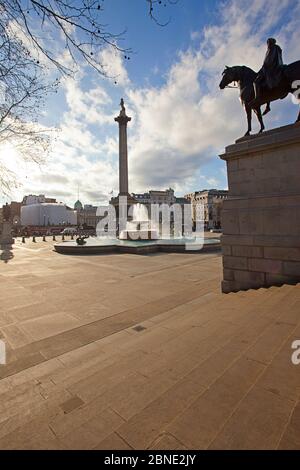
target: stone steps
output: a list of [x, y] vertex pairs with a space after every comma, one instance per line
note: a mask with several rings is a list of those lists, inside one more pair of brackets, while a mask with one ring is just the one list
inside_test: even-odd
[[[0, 448], [122, 448], [194, 448], [245, 447], [246, 435], [240, 423], [246, 422], [253, 446], [290, 447], [298, 441], [293, 437], [297, 426], [297, 403], [300, 387], [298, 370], [290, 362], [292, 340], [300, 335], [300, 285], [275, 287], [225, 295], [220, 293], [219, 279], [194, 276], [195, 282], [186, 285], [182, 290], [120, 313], [109, 320], [110, 327], [103, 336], [99, 320], [87, 326], [81, 343], [74, 331], [61, 337], [56, 348], [56, 336], [27, 349], [22, 347], [14, 352], [20, 357], [22, 353], [39, 354], [51, 346], [56, 354], [52, 357], [38, 356], [40, 363], [30, 363], [30, 356], [21, 369], [11, 370], [11, 375], [0, 380]], [[215, 262], [208, 258], [202, 265], [204, 271], [211, 272]], [[278, 429], [269, 435], [264, 426], [264, 416], [269, 425]], [[250, 420], [260, 413], [257, 425]], [[186, 263], [189, 276], [193, 277], [190, 265]], [[255, 413], [249, 414], [247, 406], [251, 406]], [[164, 269], [164, 279], [169, 280]]]

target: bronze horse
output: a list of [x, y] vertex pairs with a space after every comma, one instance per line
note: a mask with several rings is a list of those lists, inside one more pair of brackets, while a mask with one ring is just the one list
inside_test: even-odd
[[[222, 80], [219, 86], [221, 89], [225, 89], [231, 83], [236, 82], [240, 90], [240, 97], [242, 104], [245, 108], [248, 121], [248, 130], [245, 135], [250, 135], [252, 128], [252, 109], [255, 113], [261, 126], [260, 133], [264, 131], [265, 128], [261, 111], [261, 106], [269, 102], [275, 101], [287, 97], [289, 93], [293, 93], [295, 97], [300, 98], [300, 92], [299, 87], [300, 85], [300, 60], [284, 67], [282, 81], [278, 87], [272, 90], [264, 89], [258, 102], [255, 99], [254, 82], [258, 74], [250, 68], [245, 66], [226, 67], [224, 71]], [[300, 111], [299, 113], [297, 121], [300, 121]]]

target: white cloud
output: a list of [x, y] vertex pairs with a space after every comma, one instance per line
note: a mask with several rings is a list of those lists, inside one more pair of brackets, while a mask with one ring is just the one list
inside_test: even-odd
[[102, 50], [100, 54], [100, 63], [103, 64], [103, 68], [106, 74], [117, 82], [117, 84], [121, 86], [125, 86], [129, 85], [130, 81], [125, 67], [124, 66], [124, 58], [122, 52], [116, 49], [110, 48], [112, 47], [107, 47]]
[[[174, 187], [179, 194], [206, 186], [224, 186], [224, 167], [217, 165], [218, 173], [213, 175], [210, 165], [218, 162], [218, 153], [246, 131], [246, 117], [238, 99], [238, 92], [234, 90], [219, 91], [219, 84], [224, 65], [247, 65], [257, 70], [261, 67], [266, 48], [265, 41], [269, 35], [275, 36], [284, 49], [284, 56], [289, 63], [300, 58], [300, 2], [289, 0], [255, 0], [249, 4], [246, 0], [231, 0], [220, 12], [218, 24], [207, 27], [204, 31], [193, 31], [191, 48], [179, 53], [168, 73], [162, 86], [138, 87], [129, 79], [121, 53], [105, 49], [101, 55], [102, 62], [107, 65], [107, 74], [115, 77], [126, 98], [126, 108], [133, 121], [128, 126], [130, 191], [140, 191], [152, 188]], [[37, 191], [44, 187], [44, 191], [54, 195], [64, 191], [69, 203], [77, 198], [77, 186], [80, 185], [80, 195], [84, 202], [99, 203], [105, 194], [118, 189], [118, 133], [114, 118], [119, 98], [106, 82], [86, 85], [86, 70], [82, 68], [76, 81], [65, 79], [64, 88], [68, 110], [62, 115], [60, 136], [54, 147], [53, 157], [42, 171], [36, 168], [26, 180], [23, 190]], [[265, 120], [269, 127], [285, 121], [292, 122], [298, 110], [286, 102], [274, 106], [273, 113]], [[288, 109], [291, 114], [282, 115]], [[46, 171], [48, 178], [42, 176]], [[285, 22], [281, 25], [284, 14]], [[63, 183], [61, 177], [67, 178]]]
[[200, 31], [193, 31], [190, 33], [190, 37], [192, 41], [194, 41], [198, 39], [200, 39], [201, 35]]
[[208, 184], [212, 187], [216, 187], [220, 184], [219, 180], [213, 177], [214, 178], [208, 178], [207, 180]]
[[86, 127], [87, 124], [97, 124], [102, 125], [106, 123], [111, 124], [112, 116], [106, 113], [105, 108], [106, 106], [111, 104], [111, 99], [103, 87], [97, 86], [86, 91], [80, 88], [80, 82], [77, 78], [68, 77], [64, 79], [63, 85], [65, 90], [65, 97], [70, 111], [64, 116], [65, 120], [67, 115], [70, 120], [78, 120], [81, 127]]
[[[296, 4], [290, 0], [256, 0], [250, 4], [244, 0], [232, 0], [222, 9], [220, 25], [208, 26], [203, 32], [199, 32], [199, 45], [179, 54], [178, 59], [170, 69], [165, 83], [162, 87], [138, 89], [131, 88], [128, 94], [137, 119], [131, 123], [134, 135], [130, 145], [131, 187], [145, 188], [153, 186], [165, 187], [171, 185], [183, 192], [196, 185], [208, 162], [218, 158], [218, 153], [246, 131], [246, 118], [238, 99], [238, 92], [231, 90], [220, 91], [218, 85], [225, 65], [247, 65], [258, 71], [261, 67], [266, 49], [266, 38], [274, 34], [287, 51], [293, 50], [293, 60], [297, 60], [300, 41], [299, 26], [299, 1], [293, 15], [286, 19], [284, 27], [280, 27], [280, 21], [287, 8]], [[279, 114], [273, 113], [268, 119], [272, 118], [272, 125], [276, 125], [276, 120], [283, 117]], [[213, 186], [217, 185], [219, 178], [210, 178], [205, 181]], [[197, 36], [194, 31], [192, 39], [197, 40]], [[256, 130], [257, 124], [254, 117], [253, 122]]]
[[53, 143], [51, 153], [46, 163], [40, 166], [22, 162], [15, 158], [16, 165], [13, 169], [23, 185], [12, 194], [13, 199], [21, 199], [24, 193], [42, 193], [62, 199], [72, 206], [77, 198], [78, 185], [80, 189], [80, 196], [83, 202], [98, 204], [103, 203], [104, 199], [111, 191], [118, 186], [118, 174], [116, 162], [114, 158], [118, 151], [118, 143], [116, 138], [106, 136], [102, 141], [97, 134], [103, 127], [107, 129], [107, 123], [117, 129], [111, 108], [111, 99], [103, 87], [99, 85], [89, 87], [86, 92], [83, 87], [84, 81], [84, 75], [81, 69], [78, 81], [68, 77], [64, 79], [63, 84], [67, 106], [67, 110], [60, 119], [60, 127], [57, 138]]

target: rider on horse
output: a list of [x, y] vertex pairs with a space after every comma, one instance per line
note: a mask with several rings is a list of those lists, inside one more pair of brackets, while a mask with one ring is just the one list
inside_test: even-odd
[[[280, 82], [282, 78], [283, 67], [282, 50], [279, 45], [276, 44], [276, 39], [270, 37], [267, 41], [268, 49], [265, 58], [263, 66], [259, 72], [256, 79], [254, 83], [255, 93], [255, 101], [258, 101], [261, 95], [262, 89], [264, 86], [271, 90], [279, 86]], [[271, 109], [268, 101], [264, 115], [268, 113]]]

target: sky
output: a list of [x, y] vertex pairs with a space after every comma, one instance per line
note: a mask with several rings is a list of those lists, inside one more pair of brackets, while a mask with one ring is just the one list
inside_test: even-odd
[[[161, 7], [157, 14], [160, 21], [171, 20], [162, 28], [149, 18], [145, 0], [104, 0], [103, 23], [108, 24], [111, 31], [118, 33], [126, 29], [121, 45], [132, 49], [129, 60], [108, 48], [102, 49], [101, 58], [109, 75], [117, 79], [106, 79], [93, 72], [85, 64], [79, 64], [75, 78], [62, 79], [58, 94], [49, 96], [40, 119], [44, 126], [57, 129], [49, 157], [41, 166], [20, 161], [13, 149], [0, 150], [0, 158], [17, 176], [20, 185], [7, 199], [0, 195], [0, 203], [10, 199], [21, 200], [24, 194], [45, 194], [73, 206], [78, 196], [83, 204], [101, 205], [118, 192], [118, 125], [113, 121], [119, 112], [120, 97], [124, 97], [127, 114], [133, 118], [128, 127], [129, 192], [138, 192], [173, 187], [178, 196], [194, 191], [210, 188], [227, 189], [226, 165], [219, 157], [227, 146], [243, 135], [247, 129], [246, 116], [239, 100], [238, 91], [233, 89], [219, 90], [219, 84], [225, 65], [246, 65], [258, 71], [264, 60], [267, 37], [274, 36], [282, 47], [285, 64], [300, 60], [300, 0], [183, 0], [166, 8]], [[283, 101], [272, 104], [272, 111], [265, 119], [266, 129], [293, 123], [299, 111], [290, 97]], [[253, 117], [254, 133], [259, 130], [258, 124]]]

